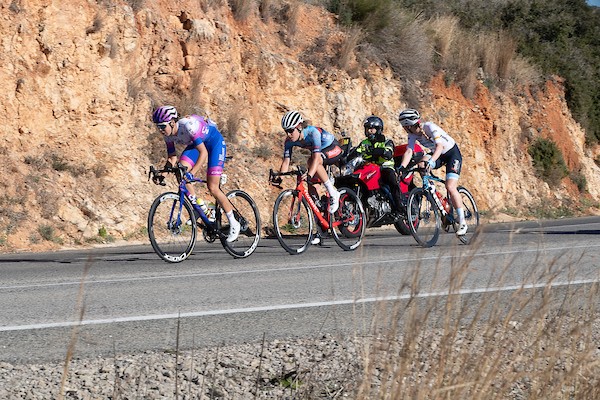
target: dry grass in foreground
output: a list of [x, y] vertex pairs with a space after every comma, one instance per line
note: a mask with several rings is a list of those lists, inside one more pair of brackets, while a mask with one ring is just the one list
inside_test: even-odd
[[[600, 305], [597, 279], [584, 284], [570, 284], [578, 260], [566, 263], [559, 257], [544, 265], [539, 256], [519, 287], [507, 288], [498, 285], [508, 281], [509, 269], [491, 270], [488, 288], [475, 292], [466, 290], [470, 261], [454, 257], [450, 265], [438, 266], [432, 276], [423, 276], [418, 264], [402, 282], [396, 301], [381, 301], [371, 315], [373, 325], [360, 334], [266, 342], [201, 349], [182, 350], [178, 346], [171, 352], [148, 352], [138, 356], [115, 356], [114, 360], [86, 361], [72, 360], [72, 341], [62, 374], [45, 366], [46, 381], [60, 381], [59, 397], [97, 398], [109, 394], [112, 399], [134, 398], [217, 399], [358, 399], [600, 399]], [[19, 380], [18, 372], [8, 376], [14, 384]], [[436, 291], [435, 287], [449, 288], [449, 294]], [[355, 304], [357, 320], [361, 305]], [[83, 375], [82, 370], [93, 371]]]

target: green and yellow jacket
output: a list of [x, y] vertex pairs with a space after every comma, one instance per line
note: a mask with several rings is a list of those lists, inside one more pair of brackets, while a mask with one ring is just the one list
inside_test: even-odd
[[362, 155], [364, 160], [370, 162], [378, 164], [383, 168], [394, 168], [394, 162], [393, 158], [394, 150], [394, 145], [392, 140], [386, 140], [384, 135], [377, 135], [375, 141], [371, 141], [367, 138], [360, 143], [356, 151]]

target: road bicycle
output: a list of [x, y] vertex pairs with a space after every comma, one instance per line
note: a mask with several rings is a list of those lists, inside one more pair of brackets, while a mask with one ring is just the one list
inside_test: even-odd
[[[272, 184], [276, 178], [284, 176], [297, 176], [296, 189], [285, 189], [278, 196], [273, 207], [273, 222], [276, 236], [280, 244], [288, 253], [293, 255], [303, 253], [317, 236], [321, 241], [330, 234], [342, 249], [348, 251], [356, 249], [362, 242], [366, 227], [366, 218], [364, 209], [360, 200], [352, 189], [345, 188], [337, 188], [340, 193], [339, 209], [331, 215], [328, 210], [329, 202], [329, 193], [320, 197], [313, 184], [323, 183], [317, 180], [311, 182], [304, 179], [306, 171], [299, 166], [298, 169], [283, 173], [270, 171], [269, 180]], [[275, 185], [281, 189], [280, 185]]]
[[[455, 233], [459, 228], [458, 216], [450, 198], [442, 195], [436, 188], [435, 182], [445, 185], [445, 180], [436, 176], [430, 171], [416, 167], [412, 170], [417, 170], [422, 178], [422, 187], [416, 187], [410, 191], [407, 203], [407, 220], [413, 222], [408, 224], [412, 235], [419, 245], [426, 247], [433, 247], [437, 242], [442, 228], [448, 233], [451, 227]], [[458, 186], [458, 191], [462, 199], [465, 219], [468, 226], [467, 235], [456, 235], [462, 243], [467, 244], [471, 243], [479, 231], [479, 212], [475, 201], [471, 193], [464, 186]]]
[[[168, 167], [158, 170], [150, 166], [149, 176], [155, 184], [165, 186], [165, 173], [174, 174], [179, 183], [178, 192], [166, 192], [161, 194], [153, 201], [148, 216], [148, 235], [153, 248], [159, 257], [165, 261], [175, 263], [183, 261], [190, 256], [195, 246], [198, 229], [202, 230], [204, 239], [211, 244], [218, 238], [224, 249], [235, 258], [244, 258], [250, 256], [257, 248], [260, 238], [261, 221], [258, 208], [252, 197], [242, 190], [233, 190], [227, 193], [227, 197], [233, 206], [234, 216], [241, 226], [238, 238], [232, 242], [226, 241], [229, 231], [229, 222], [224, 210], [219, 206], [215, 207], [213, 216], [208, 217], [199, 205], [191, 202], [186, 184], [191, 183], [207, 184], [205, 180], [198, 178], [194, 178], [189, 180], [184, 177], [187, 168], [178, 163], [176, 167]], [[221, 184], [225, 183], [224, 174], [221, 178]]]

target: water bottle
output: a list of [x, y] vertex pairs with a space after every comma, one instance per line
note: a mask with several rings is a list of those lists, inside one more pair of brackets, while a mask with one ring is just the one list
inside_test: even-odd
[[198, 204], [204, 213], [208, 216], [209, 210], [208, 206], [204, 201], [203, 199], [200, 199], [196, 201], [196, 204]]
[[440, 201], [446, 213], [449, 213], [450, 211], [450, 206], [446, 197], [443, 197], [440, 193], [436, 191], [436, 194]]

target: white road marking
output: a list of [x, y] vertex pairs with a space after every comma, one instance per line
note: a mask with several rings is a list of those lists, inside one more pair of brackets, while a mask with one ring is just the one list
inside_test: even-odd
[[[414, 298], [424, 298], [445, 296], [450, 295], [449, 291], [420, 293], [416, 295], [408, 294], [397, 296], [375, 297], [360, 299], [353, 299], [321, 302], [288, 304], [219, 310], [178, 313], [150, 315], [121, 317], [115, 318], [60, 322], [0, 327], [0, 332], [33, 330], [40, 329], [55, 328], [133, 322], [159, 320], [213, 316], [233, 314], [309, 308], [368, 303], [403, 300]], [[500, 292], [528, 289], [569, 286], [599, 283], [600, 280], [575, 280], [577, 281], [532, 284], [522, 285], [514, 285], [484, 288], [463, 289], [451, 293], [461, 295], [470, 294]]]
[[[295, 264], [290, 263], [287, 267], [266, 268], [247, 270], [236, 270], [220, 272], [207, 272], [188, 274], [180, 274], [158, 275], [152, 276], [114, 279], [86, 280], [85, 285], [98, 284], [110, 284], [114, 283], [156, 280], [189, 278], [211, 276], [217, 276], [267, 273], [285, 271], [321, 269], [336, 267], [344, 267], [375, 264], [398, 264], [399, 259], [395, 258], [390, 260], [379, 260], [371, 261], [363, 260], [325, 264], [306, 265], [306, 262], [301, 261]], [[577, 249], [584, 249], [589, 250], [595, 247], [600, 247], [600, 244], [594, 245], [589, 244], [585, 245], [530, 249], [523, 249], [507, 251], [502, 251], [472, 254], [467, 253], [463, 256], [475, 258], [517, 254], [547, 252], [570, 251]], [[0, 290], [8, 290], [80, 285], [82, 281], [68, 281], [66, 282], [0, 286]], [[416, 257], [403, 259], [403, 265], [410, 265], [411, 262], [420, 262], [430, 260], [437, 260], [452, 259], [458, 256], [454, 254], [444, 255], [437, 254], [427, 257]]]

